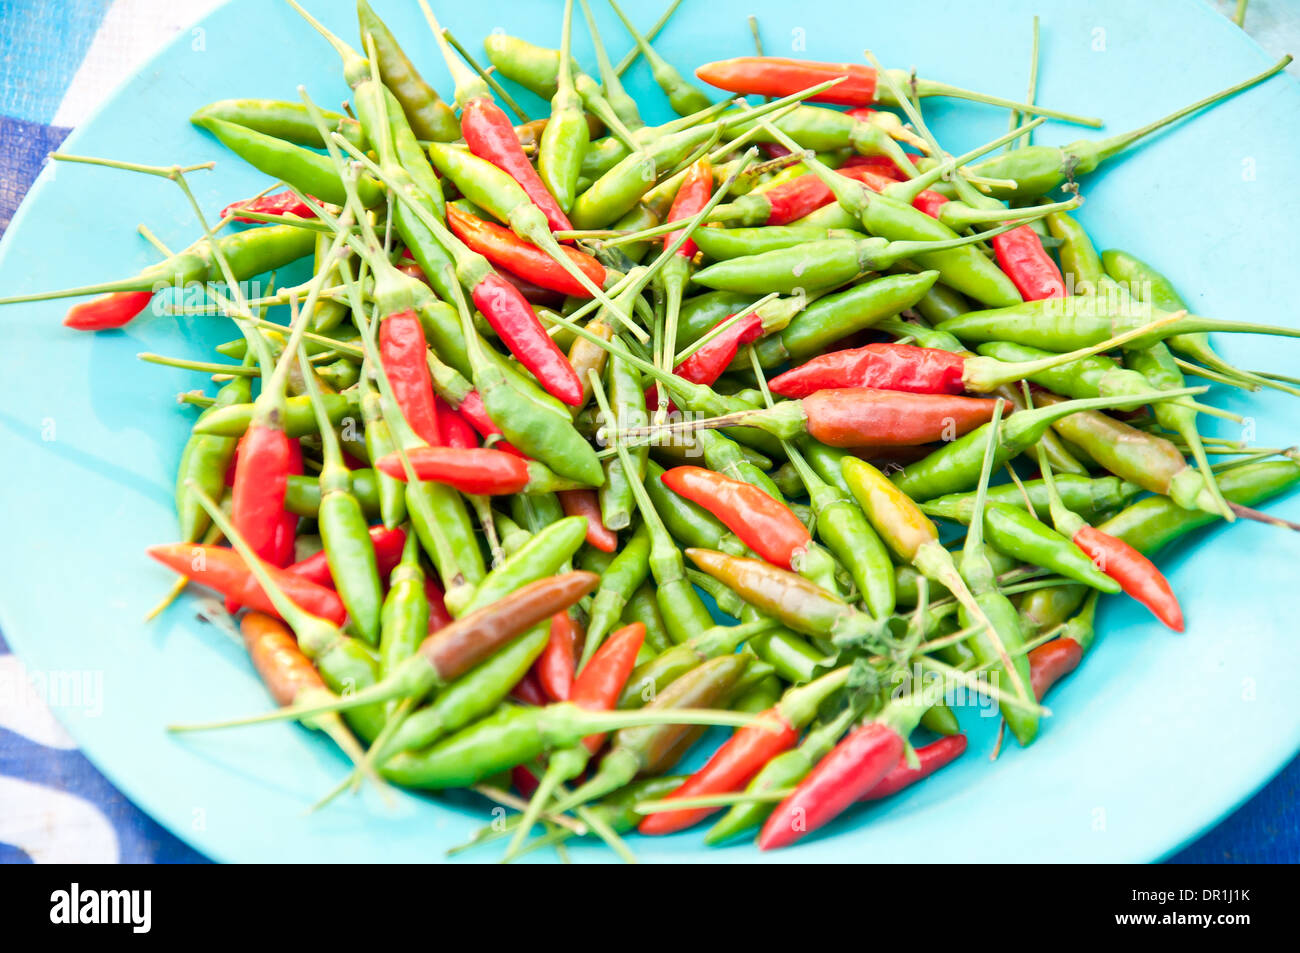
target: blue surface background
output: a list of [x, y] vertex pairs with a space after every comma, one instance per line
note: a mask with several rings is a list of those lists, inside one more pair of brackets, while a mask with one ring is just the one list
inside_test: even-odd
[[[6, 227], [16, 204], [39, 170], [43, 156], [60, 142], [68, 131], [47, 126], [109, 3], [101, 2], [11, 0], [0, 19], [0, 47], [4, 53], [4, 82], [0, 84], [0, 227]], [[123, 797], [77, 752], [52, 751], [0, 728], [0, 773], [71, 792], [100, 806], [118, 832], [122, 861], [202, 861], [202, 856], [165, 831]], [[1294, 860], [1300, 853], [1300, 820], [1296, 806], [1296, 789], [1300, 779], [1300, 761], [1295, 761], [1248, 803], [1204, 837], [1171, 859], [1188, 862], [1248, 862]], [[641, 22], [651, 20], [659, 4], [632, 4]], [[26, 857], [14, 848], [0, 845], [0, 861], [22, 861]], [[1199, 95], [1206, 84], [1199, 81], [1188, 95]], [[1187, 10], [1189, 17], [1202, 17], [1204, 10]], [[1177, 32], [1176, 17], [1164, 25]], [[1052, 17], [1045, 18], [1045, 30], [1054, 28]], [[288, 88], [272, 94], [291, 95]], [[622, 42], [612, 44], [621, 52]]]

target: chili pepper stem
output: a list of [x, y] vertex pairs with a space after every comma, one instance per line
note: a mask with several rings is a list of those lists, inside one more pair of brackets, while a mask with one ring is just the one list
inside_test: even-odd
[[[442, 27], [441, 32], [447, 41], [464, 60], [506, 105], [522, 123], [528, 123], [533, 120], [508, 91], [493, 76], [491, 70], [485, 70], [465, 47], [459, 42], [448, 28]], [[421, 0], [421, 9], [427, 9], [427, 4]], [[430, 23], [430, 28], [435, 29], [435, 23]]]
[[[1022, 103], [930, 80], [913, 80], [904, 73], [904, 80], [915, 83], [918, 95], [942, 96], [962, 99], [1007, 109], [1014, 109], [1027, 114], [1056, 119], [1074, 124], [1096, 128], [1102, 127], [1103, 122], [1100, 118], [1083, 116], [1053, 109], [1030, 103]], [[878, 97], [878, 102], [884, 105], [900, 105], [887, 97]], [[864, 55], [870, 56], [870, 51], [864, 51]]]
[[1103, 139], [1091, 147], [1099, 160], [1110, 158], [1146, 136], [1179, 120], [1184, 117], [1232, 96], [1261, 82], [1284, 70], [1291, 62], [1293, 58], [1289, 53], [1268, 69], [1250, 78], [1179, 109], [1162, 118], [1130, 131]]

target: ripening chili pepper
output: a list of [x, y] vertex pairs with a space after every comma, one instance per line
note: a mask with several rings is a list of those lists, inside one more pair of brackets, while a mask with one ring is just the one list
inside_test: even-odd
[[691, 421], [685, 426], [694, 430], [736, 426], [755, 427], [789, 441], [805, 434], [832, 447], [874, 446], [879, 447], [908, 447], [944, 440], [953, 440], [979, 427], [991, 418], [995, 401], [989, 399], [880, 390], [868, 386], [819, 391], [797, 400], [782, 401], [770, 408], [732, 413], [725, 416]]
[[534, 665], [538, 681], [551, 702], [568, 701], [573, 686], [576, 657], [582, 629], [567, 611], [552, 616], [550, 623], [548, 645]]
[[[1224, 511], [1208, 487], [1201, 472], [1188, 465], [1181, 451], [1170, 441], [1156, 434], [1147, 433], [1106, 415], [1093, 411], [1069, 415], [1054, 422], [1053, 427], [1061, 436], [1080, 447], [1112, 473], [1154, 492], [1168, 496], [1182, 507], [1220, 513]], [[1050, 393], [1040, 393], [1036, 402], [1048, 406], [1059, 406], [1063, 399]]]
[[[620, 730], [615, 736], [611, 747], [592, 776], [553, 808], [557, 811], [568, 811], [575, 806], [605, 795], [631, 782], [638, 773], [674, 749], [679, 741], [692, 733], [691, 725], [647, 722], [645, 726]], [[743, 654], [728, 654], [704, 662], [677, 679], [646, 705], [634, 712], [626, 712], [627, 716], [658, 714], [666, 716], [678, 709], [712, 706], [724, 702], [731, 694], [750, 662], [750, 658]]]
[[[494, 101], [486, 82], [470, 71], [451, 50], [435, 19], [429, 14], [439, 48], [455, 82], [455, 101], [461, 108], [461, 132], [471, 153], [489, 162], [510, 176], [523, 190], [534, 205], [543, 213], [548, 227], [553, 231], [571, 230], [573, 226], [524, 153], [509, 117]], [[463, 193], [474, 200], [472, 196], [462, 188]]]
[[[240, 632], [250, 659], [272, 698], [278, 705], [285, 706], [333, 696], [321, 675], [299, 648], [293, 633], [280, 620], [260, 612], [247, 612], [240, 621]], [[325, 732], [354, 763], [361, 759], [363, 752], [356, 740], [347, 730], [337, 713], [327, 713], [302, 721], [307, 727]]]
[[[710, 217], [710, 221], [739, 226], [787, 226], [836, 201], [835, 193], [815, 173], [807, 172], [791, 180], [761, 192], [752, 192], [714, 210]], [[879, 191], [890, 182], [898, 181], [895, 177], [883, 175], [874, 165], [847, 164], [835, 171], [839, 176], [868, 185], [875, 191]], [[929, 202], [932, 195], [944, 201], [948, 200], [937, 193], [925, 192]]]
[[370, 35], [377, 51], [380, 76], [384, 84], [402, 108], [413, 132], [422, 140], [451, 141], [459, 138], [459, 129], [453, 110], [423, 78], [402, 49], [389, 28], [375, 13], [366, 0], [359, 0], [357, 8], [359, 22], [363, 36]]
[[[556, 612], [565, 609], [594, 588], [598, 578], [588, 573], [572, 572], [534, 582], [485, 607], [466, 614], [424, 640], [417, 651], [380, 680], [345, 697], [317, 704], [293, 706], [238, 722], [244, 724], [312, 717], [326, 711], [344, 711], [397, 698], [419, 699], [438, 686], [448, 684]], [[300, 612], [293, 625], [301, 643], [314, 624], [321, 630], [311, 636], [325, 642], [326, 648], [344, 637], [332, 624], [320, 619], [313, 621]]]
[[[590, 663], [573, 681], [569, 699], [574, 704], [588, 711], [608, 711], [613, 709], [633, 667], [645, 635], [645, 627], [638, 622], [616, 631], [592, 658]], [[541, 782], [531, 794], [529, 806], [522, 817], [507, 853], [507, 859], [516, 853], [555, 789], [561, 784], [581, 774], [591, 758], [603, 745], [607, 734], [602, 732], [584, 737], [579, 744], [553, 752]]]
[[590, 545], [603, 552], [610, 553], [617, 551], [618, 545], [618, 537], [616, 532], [607, 528], [601, 520], [601, 507], [595, 491], [587, 489], [558, 490], [557, 496], [566, 515], [571, 516], [583, 516], [587, 521], [587, 531], [586, 540]]
[[[466, 245], [503, 269], [540, 287], [575, 297], [591, 298], [587, 288], [575, 280], [546, 253], [520, 238], [508, 228], [478, 218], [452, 204], [447, 209], [447, 225]], [[594, 257], [566, 245], [562, 252], [598, 286], [606, 282], [606, 271]]]
[[[907, 466], [891, 477], [896, 486], [914, 500], [925, 501], [947, 494], [966, 491], [978, 482], [982, 446], [990, 434], [986, 424], [941, 447], [922, 460]], [[995, 465], [1000, 465], [1032, 446], [1057, 419], [1079, 411], [1105, 409], [1133, 404], [1135, 398], [1122, 396], [1113, 398], [1092, 398], [1016, 412], [1004, 421], [998, 431], [998, 448], [995, 454]], [[1195, 387], [1181, 391], [1150, 392], [1145, 403], [1200, 392]]]
[[884, 624], [857, 610], [840, 598], [802, 577], [759, 560], [733, 556], [710, 550], [688, 548], [686, 554], [699, 568], [737, 594], [757, 612], [772, 617], [796, 632], [821, 638], [831, 639], [838, 644], [862, 644], [881, 647], [880, 637], [888, 633]]
[[540, 707], [502, 706], [494, 713], [425, 750], [398, 754], [386, 764], [382, 775], [405, 786], [428, 789], [469, 786], [509, 768], [528, 763], [549, 749], [572, 747], [587, 734], [645, 726], [651, 737], [674, 737], [696, 725], [742, 725], [753, 716], [695, 708], [659, 711], [613, 712], [590, 711], [568, 702]]
[[759, 488], [700, 467], [683, 466], [667, 470], [662, 477], [663, 483], [678, 494], [705, 508], [736, 534], [744, 543], [769, 561], [789, 570], [811, 544], [811, 537], [807, 529], [787, 506], [774, 499]]
[[960, 757], [968, 747], [965, 734], [954, 734], [914, 750], [919, 765], [912, 768], [904, 757], [871, 788], [857, 800], [861, 801], [873, 801], [885, 798], [930, 776]]
[[[815, 717], [821, 704], [846, 683], [850, 669], [846, 666], [828, 674], [807, 685], [789, 689], [777, 704], [760, 715], [763, 721], [739, 730], [715, 752], [707, 763], [663, 800], [671, 800], [732, 792], [740, 789], [773, 758], [797, 744], [800, 730]], [[717, 809], [706, 808], [659, 812], [649, 815], [639, 826], [640, 833], [649, 835], [673, 833], [696, 824]]]
[[[293, 216], [306, 219], [316, 217], [314, 212], [301, 200], [289, 190], [238, 202], [232, 203], [222, 210], [221, 218], [233, 217], [233, 221], [250, 224], [259, 224], [258, 220], [237, 214], [241, 211], [249, 211], [272, 215]], [[307, 196], [314, 201], [320, 202], [315, 196]]]
[[[369, 528], [369, 536], [374, 550], [378, 574], [386, 579], [400, 561], [407, 534], [402, 528], [388, 529], [380, 524]], [[285, 567], [285, 571], [331, 589], [337, 589], [326, 552], [322, 549], [314, 555]]]
[[821, 760], [786, 799], [775, 808], [762, 827], [757, 842], [760, 849], [767, 850], [788, 846], [828, 823], [868, 793], [888, 775], [903, 755], [907, 738], [934, 701], [935, 691], [926, 689], [892, 701], [874, 718], [854, 729]]
[[[696, 75], [709, 84], [735, 93], [771, 96], [783, 96], [794, 90], [804, 89], [829, 79], [845, 77], [844, 81], [811, 98], [815, 101], [857, 107], [869, 106], [876, 103], [897, 106], [886, 85], [880, 85], [877, 70], [864, 64], [828, 63], [777, 57], [749, 56], [707, 63], [696, 69]], [[918, 79], [906, 70], [890, 70], [891, 77], [914, 96], [946, 96], [1013, 109], [1021, 113], [1048, 116], [1086, 125], [1101, 126], [1101, 121], [991, 96], [933, 81]]]
[[[230, 549], [190, 543], [176, 543], [150, 547], [148, 554], [181, 575], [215, 590], [242, 605], [271, 614], [280, 615], [242, 558]], [[341, 625], [348, 614], [337, 594], [331, 589], [284, 569], [272, 566], [267, 570], [293, 602], [312, 614]]]

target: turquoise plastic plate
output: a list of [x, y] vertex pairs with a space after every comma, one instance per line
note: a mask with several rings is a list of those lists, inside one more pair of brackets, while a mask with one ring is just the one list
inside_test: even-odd
[[[484, 807], [471, 799], [401, 797], [387, 808], [371, 793], [308, 816], [305, 809], [343, 775], [344, 763], [325, 740], [285, 725], [176, 738], [163, 725], [263, 710], [269, 701], [231, 632], [197, 618], [198, 598], [187, 596], [151, 626], [141, 616], [172, 582], [143, 549], [173, 536], [172, 475], [193, 414], [173, 400], [202, 377], [139, 363], [141, 350], [200, 358], [233, 330], [213, 318], [141, 318], [121, 332], [86, 336], [59, 325], [66, 301], [0, 311], [11, 356], [1, 383], [0, 456], [7, 463], [0, 601], [2, 631], [31, 670], [56, 679], [84, 675], [101, 685], [102, 705], [62, 704], [59, 715], [96, 765], [142, 808], [206, 855], [226, 861], [435, 861], [484, 821]], [[760, 859], [795, 861], [1152, 861], [1167, 855], [1223, 817], [1273, 775], [1300, 746], [1300, 711], [1294, 703], [1294, 674], [1300, 667], [1293, 606], [1300, 537], [1254, 524], [1213, 529], [1161, 559], [1187, 610], [1187, 633], [1166, 632], [1131, 601], [1105, 600], [1090, 659], [1049, 700], [1055, 715], [1030, 750], [1007, 749], [990, 765], [997, 720], [974, 707], [961, 712], [973, 746], [964, 759], [914, 791], [851, 815], [796, 848]], [[680, 67], [751, 51], [745, 15], [757, 14], [770, 53], [855, 62], [868, 45], [887, 63], [963, 86], [1017, 98], [1027, 84], [1031, 15], [1042, 15], [1041, 103], [1106, 118], [1109, 132], [1126, 129], [1263, 69], [1269, 57], [1225, 19], [1201, 3], [1003, 1], [996, 9], [964, 2], [897, 3], [875, 13], [848, 1], [715, 0], [686, 3], [657, 45]], [[1200, 314], [1295, 324], [1291, 250], [1300, 203], [1295, 185], [1300, 91], [1292, 77], [1279, 78], [1169, 132], [1085, 181], [1084, 221], [1101, 247], [1124, 247], [1164, 268]], [[185, 121], [192, 110], [213, 99], [238, 96], [294, 97], [300, 83], [323, 105], [348, 95], [334, 53], [285, 4], [233, 0], [143, 68], [64, 148], [70, 152], [161, 164], [219, 160], [217, 171], [191, 177], [208, 213], [267, 184]], [[197, 229], [178, 190], [165, 180], [65, 164], [45, 169], [0, 246], [0, 295], [77, 285], [130, 274], [156, 258], [132, 228], [144, 221], [175, 246], [191, 240]], [[560, 0], [528, 3], [438, 4], [448, 26], [469, 43], [497, 28], [551, 45], [558, 41]], [[957, 153], [1007, 129], [1004, 111], [930, 99], [927, 112], [948, 148]], [[1215, 393], [1215, 401], [1249, 417], [1253, 442], [1275, 446], [1293, 442], [1295, 409], [1282, 395]], [[758, 861], [752, 845], [706, 850], [698, 830], [633, 845], [647, 862]], [[434, 82], [451, 90], [415, 4], [378, 1], [378, 7]], [[1294, 372], [1300, 341], [1218, 337], [1221, 352], [1242, 366]], [[310, 0], [311, 11], [348, 39], [356, 34], [351, 2]], [[655, 118], [667, 108], [639, 63], [629, 85]], [[1038, 141], [1068, 142], [1087, 130], [1048, 123]], [[629, 45], [604, 4], [596, 3], [616, 54]], [[629, 3], [640, 23], [653, 21], [661, 3]], [[1277, 513], [1300, 519], [1300, 498], [1272, 504]], [[578, 860], [609, 859], [598, 846], [578, 846]], [[583, 29], [576, 55], [593, 62]]]

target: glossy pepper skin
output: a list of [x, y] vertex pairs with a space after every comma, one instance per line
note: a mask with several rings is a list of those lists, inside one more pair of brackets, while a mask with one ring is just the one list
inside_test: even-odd
[[[494, 264], [538, 286], [567, 295], [586, 299], [591, 297], [590, 292], [542, 250], [520, 238], [508, 228], [479, 218], [459, 208], [453, 203], [447, 207], [447, 225], [471, 249], [483, 255]], [[573, 248], [564, 246], [562, 252], [598, 286], [606, 284], [605, 268], [593, 257]]]
[[788, 398], [801, 398], [820, 390], [861, 387], [917, 393], [958, 395], [964, 392], [963, 373], [965, 358], [961, 354], [930, 348], [888, 343], [874, 343], [859, 348], [834, 351], [815, 358], [772, 379], [769, 383], [772, 392]]
[[718, 518], [750, 547], [766, 559], [787, 569], [812, 541], [808, 530], [789, 508], [753, 485], [732, 479], [701, 467], [674, 467], [661, 476], [664, 484], [680, 495], [703, 507]]

